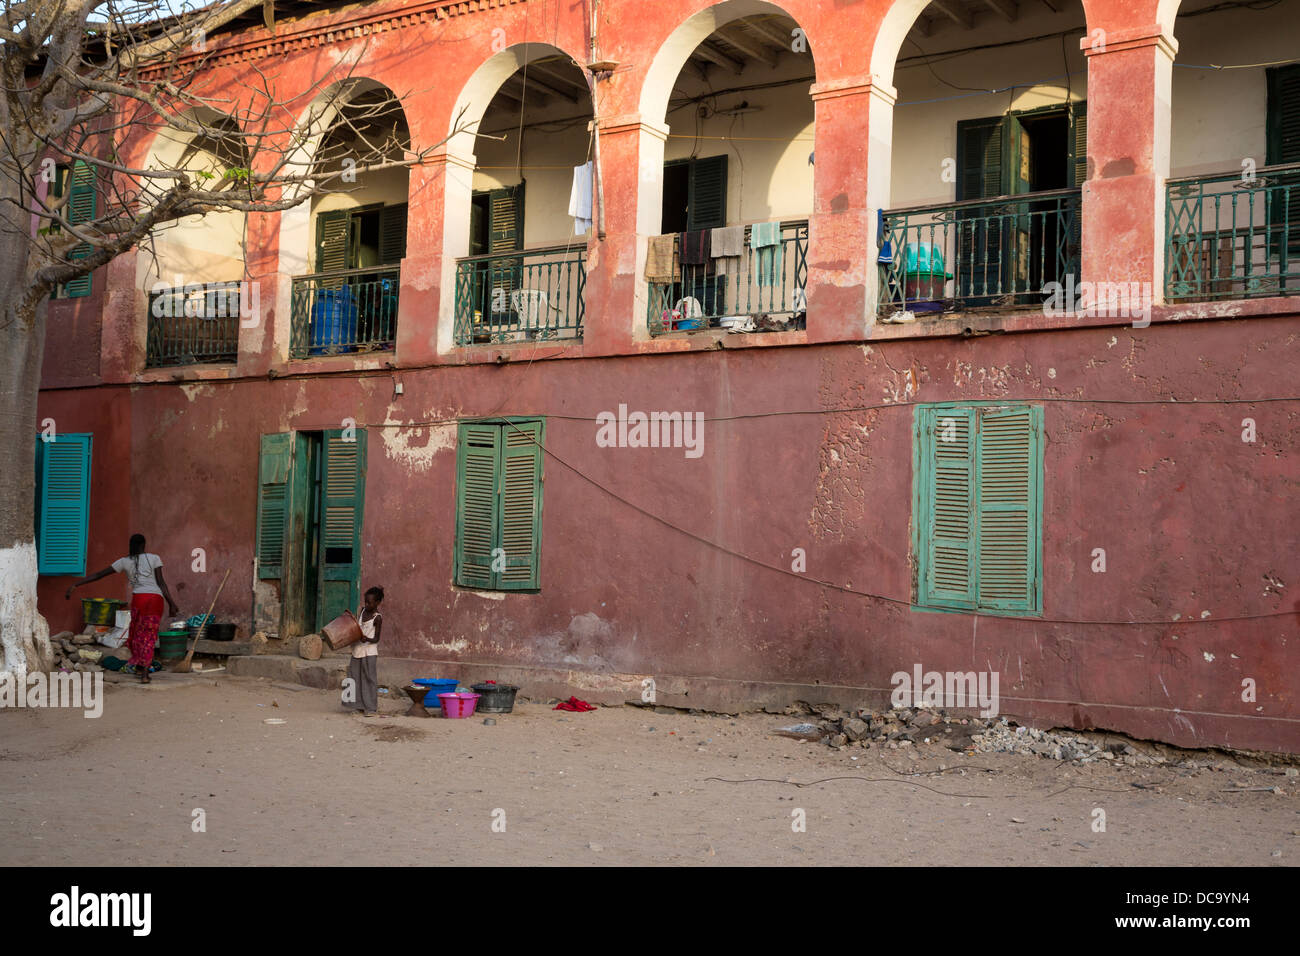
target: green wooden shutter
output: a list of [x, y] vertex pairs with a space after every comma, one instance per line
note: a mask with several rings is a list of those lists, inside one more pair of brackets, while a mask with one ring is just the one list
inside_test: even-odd
[[497, 546], [498, 504], [497, 484], [498, 452], [501, 435], [500, 426], [488, 423], [467, 422], [460, 424], [458, 437], [456, 535], [454, 562], [456, 584], [467, 587], [489, 589], [495, 584], [492, 570], [493, 550]]
[[1085, 183], [1087, 176], [1087, 101], [1072, 103], [1070, 113], [1070, 156], [1071, 168], [1068, 181], [1075, 187], [1080, 187]]
[[287, 514], [287, 500], [292, 461], [292, 435], [287, 433], [261, 435], [258, 484], [257, 535], [258, 579], [281, 579], [284, 557]]
[[500, 443], [501, 466], [499, 470], [500, 524], [499, 546], [504, 550], [505, 567], [496, 577], [496, 586], [503, 590], [538, 589], [541, 520], [543, 423], [538, 421], [505, 424], [501, 426], [503, 439]]
[[345, 439], [345, 430], [333, 429], [323, 432], [324, 453], [321, 489], [321, 539], [320, 586], [318, 592], [318, 626], [328, 623], [345, 610], [358, 608], [360, 603], [361, 536], [363, 522], [367, 435], [365, 429], [356, 429], [351, 441]]
[[397, 264], [406, 257], [406, 248], [408, 209], [408, 203], [384, 206], [380, 213], [380, 264]]
[[958, 121], [957, 126], [957, 159], [958, 163], [957, 200], [964, 200], [995, 197], [1009, 192], [1008, 171], [1004, 162], [1004, 150], [1007, 138], [1005, 117], [986, 118]]
[[[94, 167], [80, 159], [74, 164], [71, 175], [70, 193], [66, 215], [71, 224], [79, 224], [93, 221], [97, 213], [97, 199]], [[92, 274], [88, 274], [63, 284], [63, 293], [67, 298], [89, 296], [92, 291]], [[81, 260], [90, 256], [94, 248], [88, 243], [80, 243], [68, 253], [69, 260]]]
[[974, 408], [923, 407], [918, 409], [918, 444], [920, 455], [918, 478], [919, 498], [916, 512], [919, 532], [918, 603], [931, 606], [970, 607], [975, 598], [974, 499], [973, 491], [975, 416]]
[[38, 555], [38, 574], [83, 576], [86, 572], [86, 553], [92, 438], [91, 434], [60, 434], [48, 442], [38, 435], [36, 448], [37, 498], [36, 540]]
[[336, 210], [317, 214], [316, 223], [316, 260], [315, 269], [317, 273], [341, 271], [350, 268], [349, 259], [350, 245], [350, 216], [348, 210]]
[[978, 606], [985, 609], [1032, 612], [1039, 608], [1038, 565], [1041, 409], [1027, 406], [979, 408], [976, 456], [977, 599]]
[[[1266, 164], [1271, 165], [1300, 163], [1300, 64], [1267, 69]], [[1280, 185], [1288, 187], [1284, 193], [1279, 190], [1270, 194], [1268, 214], [1270, 225], [1270, 255], [1281, 256], [1283, 251], [1282, 235], [1286, 235], [1285, 256], [1277, 271], [1284, 274], [1292, 270], [1291, 260], [1300, 256], [1300, 173], [1276, 177]]]
[[726, 226], [727, 172], [727, 155], [721, 155], [691, 161], [688, 189], [688, 231], [718, 228]]
[[[524, 229], [524, 183], [489, 192], [489, 254], [496, 255], [522, 250]], [[511, 293], [522, 286], [522, 259], [493, 260], [489, 265], [487, 289], [489, 320], [494, 325], [507, 324], [513, 321], [511, 306]]]

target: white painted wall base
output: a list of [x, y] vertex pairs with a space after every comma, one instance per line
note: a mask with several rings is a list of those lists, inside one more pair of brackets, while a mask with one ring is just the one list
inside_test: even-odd
[[37, 573], [37, 553], [33, 541], [0, 550], [0, 674], [8, 673], [22, 679], [29, 672], [50, 670], [53, 660], [47, 621], [37, 611], [36, 593]]

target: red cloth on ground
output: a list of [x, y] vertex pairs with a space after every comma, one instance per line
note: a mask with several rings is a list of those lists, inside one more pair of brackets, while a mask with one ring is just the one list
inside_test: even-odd
[[142, 666], [147, 668], [152, 661], [157, 640], [160, 620], [164, 610], [164, 601], [162, 596], [157, 594], [139, 593], [133, 594], [130, 606], [131, 620], [128, 641], [131, 652], [129, 663], [133, 666]]
[[595, 711], [596, 707], [580, 699], [575, 696], [571, 696], [567, 701], [563, 701], [557, 704], [553, 709], [567, 711], [578, 712]]

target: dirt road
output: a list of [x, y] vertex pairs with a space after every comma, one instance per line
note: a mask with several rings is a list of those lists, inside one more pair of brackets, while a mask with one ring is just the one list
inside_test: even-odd
[[[835, 750], [769, 735], [788, 719], [766, 715], [690, 716], [623, 707], [575, 715], [528, 703], [496, 722], [401, 718], [404, 703], [385, 699], [385, 718], [345, 715], [333, 694], [251, 679], [173, 678], [109, 687], [102, 718], [85, 720], [78, 710], [0, 710], [0, 864], [401, 864], [414, 862], [632, 864], [1294, 865], [1300, 858], [1300, 781], [1277, 770], [1136, 768], [1099, 763], [1077, 768], [1036, 757], [996, 754], [962, 756], [936, 746], [919, 746], [916, 758], [895, 750]], [[1233, 785], [1282, 788], [1283, 792], [1221, 793]], [[768, 778], [774, 782], [726, 783], [713, 779]], [[837, 777], [802, 789], [783, 781], [807, 782]], [[1096, 831], [1098, 807], [1104, 811], [1105, 831]]]

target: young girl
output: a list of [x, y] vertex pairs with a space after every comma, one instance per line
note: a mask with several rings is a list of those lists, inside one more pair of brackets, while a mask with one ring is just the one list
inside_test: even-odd
[[146, 541], [144, 535], [136, 533], [130, 537], [128, 555], [115, 561], [112, 565], [77, 581], [66, 589], [65, 598], [70, 598], [74, 588], [106, 577], [116, 572], [126, 573], [133, 589], [130, 610], [131, 621], [128, 641], [131, 653], [129, 664], [136, 669], [143, 683], [150, 682], [149, 672], [152, 662], [165, 598], [172, 618], [179, 613], [163, 577], [161, 560], [159, 556], [145, 551]]
[[357, 617], [363, 637], [353, 646], [352, 656], [349, 666], [349, 675], [358, 694], [352, 709], [360, 710], [366, 717], [378, 714], [377, 649], [382, 629], [382, 616], [378, 609], [384, 598], [383, 588], [376, 586], [367, 590], [364, 595], [364, 605]]

